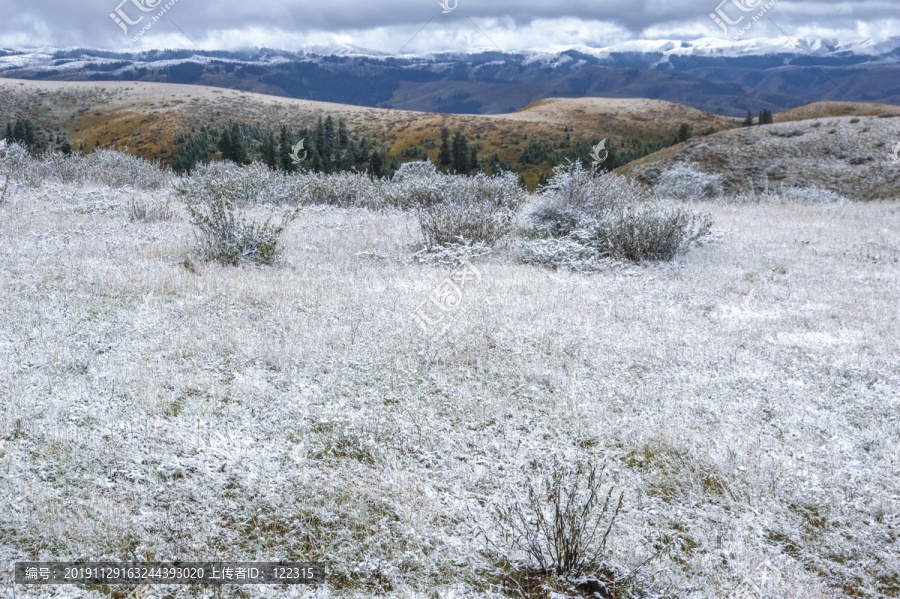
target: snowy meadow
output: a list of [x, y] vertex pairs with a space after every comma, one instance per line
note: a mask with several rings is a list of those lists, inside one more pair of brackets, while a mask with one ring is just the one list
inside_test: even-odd
[[[900, 204], [851, 201], [817, 190], [783, 190], [743, 197], [723, 196], [713, 179], [682, 170], [663, 177], [671, 185], [649, 190], [616, 178], [599, 185], [570, 170], [542, 194], [526, 194], [509, 181], [382, 182], [355, 175], [284, 177], [259, 168], [210, 166], [183, 180], [113, 152], [76, 163], [11, 154], [0, 168], [11, 175], [0, 211], [0, 591], [3, 597], [125, 598], [128, 588], [12, 585], [14, 560], [294, 560], [326, 563], [328, 578], [321, 587], [158, 587], [159, 597], [578, 597], [728, 597], [767, 561], [779, 572], [765, 587], [766, 598], [900, 597]], [[593, 466], [601, 500], [613, 491], [602, 534], [621, 495], [621, 506], [595, 559], [575, 572], [542, 571], [517, 530], [538, 525], [529, 505], [549, 506], [539, 491], [560, 471], [585, 484], [563, 489], [581, 502]], [[277, 255], [268, 265], [239, 259], [236, 266], [204, 258], [192, 220], [191, 203], [219, 183], [232, 190], [248, 220], [283, 224]], [[467, 203], [444, 209], [451, 193], [489, 199], [475, 207], [484, 243], [438, 248], [422, 235], [421, 223], [450, 226]], [[412, 316], [462, 260], [478, 271], [437, 335]], [[638, 225], [617, 227], [635, 213], [654, 232], [675, 221], [688, 233], [647, 241]], [[637, 236], [652, 259], [632, 260]]]

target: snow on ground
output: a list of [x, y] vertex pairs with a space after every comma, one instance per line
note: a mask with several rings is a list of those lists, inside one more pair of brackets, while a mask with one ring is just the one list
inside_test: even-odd
[[[656, 591], [672, 585], [677, 597], [724, 597], [767, 558], [781, 570], [780, 597], [886, 597], [900, 594], [900, 346], [900, 207], [891, 203], [707, 205], [723, 235], [672, 265], [638, 267], [586, 275], [517, 264], [508, 245], [476, 264], [484, 278], [466, 299], [467, 307], [442, 338], [428, 339], [408, 316], [451, 269], [410, 261], [416, 221], [406, 213], [307, 207], [287, 231], [285, 260], [281, 266], [236, 268], [185, 262], [193, 237], [180, 204], [172, 222], [130, 222], [126, 207], [134, 197], [160, 201], [167, 193], [49, 185], [15, 188], [0, 209], [0, 553], [3, 597], [102, 597], [97, 589], [10, 587], [13, 559], [236, 560], [298, 559], [329, 563], [329, 583], [318, 596], [492, 596], [483, 532], [497, 531], [491, 507], [523, 493], [523, 484], [555, 458], [599, 463], [626, 499], [610, 545], [610, 561], [632, 568], [669, 542], [673, 547], [650, 565]], [[289, 589], [245, 588], [248, 597], [291, 597]], [[171, 587], [172, 596], [190, 596], [197, 589]]]

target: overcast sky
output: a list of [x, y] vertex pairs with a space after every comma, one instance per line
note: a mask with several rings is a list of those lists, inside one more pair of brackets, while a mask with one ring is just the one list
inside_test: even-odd
[[[445, 13], [437, 0], [123, 0], [11, 0], [0, 0], [0, 46], [18, 48], [39, 46], [108, 48], [115, 49], [170, 48], [233, 49], [262, 46], [292, 50], [318, 45], [348, 44], [395, 54], [480, 48], [535, 49], [574, 44], [601, 47], [634, 39], [671, 39], [690, 40], [706, 37], [729, 38], [709, 16], [719, 8], [724, 17], [745, 22], [772, 0], [724, 0], [679, 0], [445, 0], [452, 11]], [[900, 36], [900, 0], [876, 0], [853, 2], [829, 0], [776, 0], [763, 17], [745, 34], [743, 38], [788, 36], [808, 39], [877, 40]], [[168, 3], [175, 3], [136, 42], [131, 39]], [[109, 15], [118, 11], [118, 18], [141, 22], [121, 28]]]

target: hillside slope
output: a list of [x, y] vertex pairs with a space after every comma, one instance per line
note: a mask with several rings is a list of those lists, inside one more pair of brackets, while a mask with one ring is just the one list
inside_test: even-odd
[[[64, 82], [0, 79], [0, 114], [8, 120], [25, 115], [52, 132], [65, 132], [73, 146], [125, 148], [148, 159], [163, 148], [171, 148], [179, 132], [208, 123], [223, 124], [233, 119], [279, 127], [283, 124], [294, 128], [314, 126], [319, 117], [344, 118], [351, 133], [386, 143], [389, 157], [415, 145], [425, 149], [433, 161], [437, 159], [441, 127], [461, 132], [473, 143], [480, 145], [482, 158], [497, 153], [502, 161], [515, 163], [532, 140], [554, 145], [562, 142], [608, 138], [616, 141], [634, 136], [645, 142], [671, 142], [683, 122], [691, 126], [694, 132], [719, 131], [739, 126], [740, 119], [719, 116], [668, 102], [639, 99], [608, 99], [596, 98], [543, 100], [512, 114], [494, 115], [448, 114], [381, 109], [296, 99], [193, 85], [134, 82]], [[549, 173], [549, 165], [537, 165], [525, 174], [527, 180]]]
[[727, 190], [734, 191], [772, 187], [817, 186], [835, 191], [853, 199], [900, 199], [900, 165], [892, 160], [892, 149], [900, 140], [900, 118], [859, 117], [841, 116], [742, 128], [688, 141], [666, 149], [620, 168], [623, 174], [646, 178], [656, 172], [679, 163], [695, 164], [701, 170], [722, 175]]
[[900, 107], [888, 104], [857, 102], [817, 102], [784, 111], [773, 116], [776, 123], [829, 117], [846, 116], [900, 116]]

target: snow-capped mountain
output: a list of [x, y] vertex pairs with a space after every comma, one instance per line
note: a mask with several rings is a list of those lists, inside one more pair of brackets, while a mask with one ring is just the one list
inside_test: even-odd
[[603, 47], [576, 45], [502, 52], [489, 48], [418, 55], [393, 55], [350, 45], [313, 46], [294, 51], [263, 48], [240, 51], [156, 50], [134, 51], [41, 48], [0, 50], [0, 77], [75, 80], [137, 80], [212, 85], [308, 99], [384, 107], [443, 112], [492, 113], [514, 111], [538, 99], [551, 96], [642, 97], [674, 101], [723, 114], [739, 115], [765, 108], [780, 110], [819, 100], [843, 100], [900, 103], [900, 94], [893, 83], [900, 79], [900, 37], [884, 41], [863, 40], [852, 42], [779, 38], [733, 41], [715, 37], [692, 40], [634, 40]]

